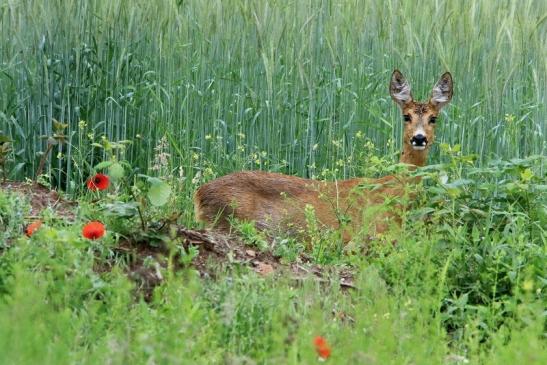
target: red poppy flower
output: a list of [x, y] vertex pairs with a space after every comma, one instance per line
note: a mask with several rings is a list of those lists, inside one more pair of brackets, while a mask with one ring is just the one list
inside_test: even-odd
[[320, 336], [316, 336], [313, 341], [315, 346], [316, 351], [320, 358], [324, 360], [328, 359], [329, 358], [331, 353], [331, 349], [324, 337]]
[[322, 347], [327, 345], [327, 343], [325, 339], [321, 336], [316, 336], [314, 339], [314, 345], [317, 347]]
[[87, 181], [87, 185], [88, 189], [93, 191], [100, 190], [104, 190], [108, 188], [110, 184], [110, 181], [108, 176], [100, 173], [98, 173], [92, 177]]
[[31, 237], [41, 226], [42, 225], [42, 221], [38, 220], [34, 222], [29, 224], [25, 229], [25, 234], [28, 236], [26, 237]]
[[93, 221], [88, 223], [83, 227], [82, 231], [82, 235], [86, 238], [93, 240], [100, 238], [105, 234], [105, 227], [101, 222], [95, 221]]
[[320, 358], [325, 359], [325, 360], [328, 359], [331, 353], [331, 351], [330, 347], [327, 346], [325, 347], [316, 348], [316, 350]]

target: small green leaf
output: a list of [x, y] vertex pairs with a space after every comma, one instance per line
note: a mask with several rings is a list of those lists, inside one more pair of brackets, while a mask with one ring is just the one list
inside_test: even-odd
[[162, 181], [153, 181], [148, 192], [148, 197], [153, 206], [161, 206], [167, 203], [171, 192], [171, 187], [166, 183]]
[[448, 196], [449, 195], [452, 199], [456, 199], [461, 195], [461, 191], [459, 188], [455, 187], [451, 187], [447, 189]]
[[533, 171], [531, 169], [527, 168], [520, 174], [521, 178], [524, 182], [530, 182], [534, 175]]
[[443, 173], [443, 174], [439, 176], [439, 181], [443, 184], [447, 184], [448, 180], [449, 179], [447, 175]]

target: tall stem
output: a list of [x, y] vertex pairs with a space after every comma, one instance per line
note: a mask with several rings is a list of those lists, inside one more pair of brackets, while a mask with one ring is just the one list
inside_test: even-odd
[[38, 178], [42, 173], [43, 169], [48, 156], [53, 147], [53, 144], [49, 143], [48, 142], [48, 146], [45, 152], [42, 156], [40, 160], [39, 166], [36, 173], [35, 180], [36, 182]]

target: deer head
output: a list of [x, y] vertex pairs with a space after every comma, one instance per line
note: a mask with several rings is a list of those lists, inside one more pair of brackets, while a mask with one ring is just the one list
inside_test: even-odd
[[401, 161], [418, 166], [425, 165], [428, 149], [434, 143], [436, 119], [442, 108], [450, 102], [453, 92], [453, 83], [451, 75], [449, 72], [444, 73], [433, 88], [429, 101], [424, 103], [414, 101], [411, 92], [411, 87], [400, 71], [395, 70], [392, 75], [390, 85], [390, 94], [393, 100], [398, 104], [401, 109], [404, 122], [403, 145], [403, 151]]

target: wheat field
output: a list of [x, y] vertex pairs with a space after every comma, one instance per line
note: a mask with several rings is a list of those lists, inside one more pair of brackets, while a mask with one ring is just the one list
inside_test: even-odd
[[[47, 141], [39, 136], [52, 134], [52, 119], [68, 124], [69, 143], [56, 149], [46, 165], [55, 185], [70, 191], [69, 181], [85, 179], [88, 172], [81, 162], [92, 165], [103, 157], [88, 143], [104, 137], [111, 141], [131, 140], [126, 158], [146, 170], [159, 139], [165, 135], [172, 147], [172, 168], [182, 166], [192, 175], [206, 163], [217, 167], [216, 175], [234, 170], [261, 168], [312, 177], [360, 148], [354, 135], [362, 135], [371, 140], [381, 154], [394, 156], [399, 151], [402, 121], [387, 91], [390, 72], [397, 67], [410, 79], [416, 99], [427, 99], [435, 80], [447, 69], [455, 76], [455, 97], [439, 124], [437, 141], [461, 146], [464, 153], [477, 155], [481, 162], [497, 157], [512, 158], [545, 153], [547, 69], [547, 4], [543, 1], [479, 1], [470, 6], [466, 1], [192, 1], [47, 1], [4, 1], [0, 9], [2, 35], [0, 42], [0, 130], [14, 140], [16, 178], [35, 173], [39, 154], [45, 150]], [[351, 176], [356, 172], [344, 167], [338, 175]], [[432, 162], [438, 161], [438, 154], [432, 153]]]

